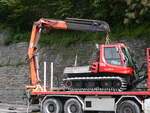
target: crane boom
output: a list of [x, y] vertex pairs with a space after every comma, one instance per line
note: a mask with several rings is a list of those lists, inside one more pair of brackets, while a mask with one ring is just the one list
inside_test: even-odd
[[59, 29], [68, 30], [76, 30], [83, 31], [98, 32], [106, 34], [110, 31], [109, 26], [105, 21], [93, 20], [83, 19], [71, 18], [67, 18], [63, 21], [61, 20], [57, 20], [45, 19], [43, 18], [33, 24], [33, 26], [30, 41], [28, 51], [28, 56], [30, 63], [29, 61], [30, 69], [30, 73], [31, 83], [33, 86], [40, 85], [39, 72], [38, 55], [37, 45], [40, 37], [40, 34], [43, 28]]

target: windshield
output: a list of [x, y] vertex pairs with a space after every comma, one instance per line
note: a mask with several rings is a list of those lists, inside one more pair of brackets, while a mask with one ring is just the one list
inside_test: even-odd
[[121, 58], [119, 52], [118, 52], [116, 47], [105, 47], [104, 54], [104, 55], [106, 62], [112, 65], [115, 65], [120, 66], [121, 64]]

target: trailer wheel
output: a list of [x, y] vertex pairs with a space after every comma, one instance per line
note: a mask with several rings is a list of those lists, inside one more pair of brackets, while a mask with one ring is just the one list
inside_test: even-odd
[[121, 102], [117, 107], [117, 113], [141, 113], [139, 106], [138, 107], [137, 103], [134, 103], [136, 102], [129, 100], [128, 100]]
[[42, 112], [43, 111], [42, 113], [62, 113], [62, 104], [60, 100], [58, 99], [51, 98], [46, 100], [45, 100], [42, 106], [42, 110], [43, 108]]
[[67, 100], [64, 106], [64, 113], [83, 113], [82, 107], [80, 103], [77, 99], [72, 98], [68, 100]]

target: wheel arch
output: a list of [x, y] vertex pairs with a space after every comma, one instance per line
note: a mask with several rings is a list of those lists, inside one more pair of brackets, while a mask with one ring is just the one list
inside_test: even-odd
[[[115, 109], [117, 109], [118, 104], [119, 104], [124, 101], [127, 100], [131, 100], [137, 103], [141, 110], [144, 110], [143, 105], [143, 103], [138, 97], [134, 96], [122, 96], [116, 101], [115, 105]], [[116, 113], [116, 111], [114, 112]]]
[[42, 110], [43, 109], [42, 106], [44, 101], [50, 98], [53, 98], [63, 100], [61, 98], [65, 99], [65, 101], [69, 99], [70, 98], [75, 98], [79, 101], [82, 106], [83, 111], [84, 109], [84, 102], [82, 98], [78, 96], [72, 95], [46, 95], [42, 100], [40, 103], [40, 109]]

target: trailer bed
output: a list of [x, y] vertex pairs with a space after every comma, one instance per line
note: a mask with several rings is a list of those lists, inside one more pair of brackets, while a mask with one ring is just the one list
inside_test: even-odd
[[33, 95], [112, 95], [110, 96], [117, 95], [136, 95], [149, 96], [150, 94], [150, 92], [148, 91], [143, 91], [137, 92], [139, 91], [129, 92], [106, 92], [92, 91], [49, 91], [47, 92], [32, 92]]

